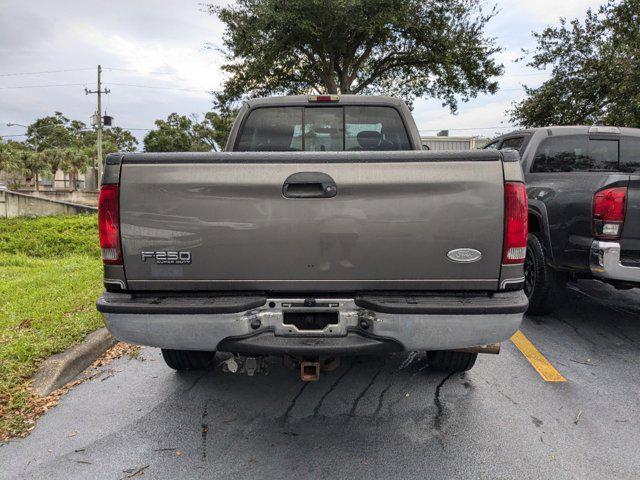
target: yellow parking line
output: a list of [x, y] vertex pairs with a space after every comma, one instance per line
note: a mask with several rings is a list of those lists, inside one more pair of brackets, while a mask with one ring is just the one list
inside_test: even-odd
[[510, 339], [545, 381], [550, 382], [566, 382], [566, 380], [541, 353], [522, 332], [518, 330]]

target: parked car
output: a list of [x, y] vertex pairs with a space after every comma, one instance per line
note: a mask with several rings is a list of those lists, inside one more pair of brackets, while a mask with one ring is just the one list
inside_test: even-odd
[[316, 380], [323, 366], [334, 365], [338, 356], [426, 350], [432, 367], [460, 372], [472, 368], [478, 352], [497, 352], [494, 344], [509, 338], [519, 327], [528, 303], [523, 290], [527, 224], [526, 195], [517, 153], [493, 151], [423, 152], [418, 131], [405, 103], [390, 97], [334, 96], [294, 96], [251, 100], [240, 110], [223, 153], [129, 153], [108, 155], [99, 200], [99, 222], [106, 290], [96, 305], [114, 336], [128, 342], [160, 347], [167, 365], [178, 370], [206, 367], [217, 350], [241, 355], [253, 372], [261, 355], [284, 355], [288, 364], [300, 369], [303, 380]]
[[529, 311], [534, 314], [548, 313], [554, 306], [552, 299], [555, 288], [569, 277], [598, 279], [622, 289], [640, 287], [640, 129], [593, 126], [563, 126], [521, 130], [504, 135], [491, 142], [485, 149], [514, 149], [519, 151], [526, 181], [529, 206], [529, 226], [528, 251], [525, 267], [525, 288], [530, 302]]

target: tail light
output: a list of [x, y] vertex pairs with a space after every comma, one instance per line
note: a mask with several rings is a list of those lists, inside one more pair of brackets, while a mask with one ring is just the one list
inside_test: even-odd
[[98, 205], [98, 226], [100, 243], [102, 254], [103, 263], [110, 265], [122, 265], [122, 254], [119, 227], [120, 223], [119, 214], [119, 185], [103, 185], [100, 190]]
[[627, 187], [613, 187], [595, 193], [593, 204], [593, 232], [595, 237], [605, 239], [619, 239], [621, 234], [625, 219], [627, 198]]
[[525, 186], [523, 183], [507, 182], [504, 187], [505, 197], [503, 257], [502, 264], [515, 264], [524, 263], [526, 255], [526, 251], [528, 228], [528, 206]]

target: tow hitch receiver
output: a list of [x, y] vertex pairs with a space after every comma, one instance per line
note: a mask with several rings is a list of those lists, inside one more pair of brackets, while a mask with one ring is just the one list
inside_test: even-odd
[[332, 371], [338, 368], [340, 364], [340, 357], [304, 357], [304, 358], [285, 355], [283, 361], [285, 367], [295, 371], [299, 369], [302, 381], [319, 381], [320, 373]]
[[300, 367], [301, 379], [308, 382], [315, 381], [319, 380], [320, 376], [320, 361], [310, 361], [306, 360], [301, 362], [300, 363]]

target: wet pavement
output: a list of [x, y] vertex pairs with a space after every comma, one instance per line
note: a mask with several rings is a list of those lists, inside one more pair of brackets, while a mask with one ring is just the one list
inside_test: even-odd
[[422, 354], [397, 354], [384, 357], [360, 357], [344, 360], [338, 370], [323, 375], [317, 383], [304, 383], [272, 357], [268, 374], [251, 377], [223, 372], [219, 366], [204, 372], [176, 373], [165, 366], [158, 349], [142, 348], [140, 359], [119, 359], [108, 366], [104, 374], [77, 387], [43, 418], [29, 437], [0, 446], [0, 478], [59, 479], [118, 478], [368, 478], [552, 478], [557, 479], [640, 478], [640, 290], [619, 291], [598, 282], [584, 281], [568, 286], [552, 316], [527, 318], [521, 330], [567, 381], [546, 383], [512, 342], [504, 342], [501, 354], [480, 356], [476, 366], [465, 375], [431, 372]]

